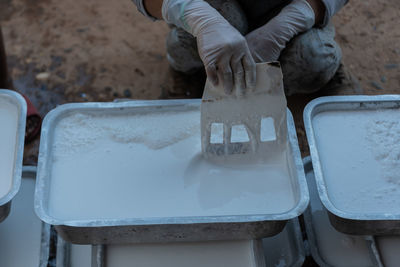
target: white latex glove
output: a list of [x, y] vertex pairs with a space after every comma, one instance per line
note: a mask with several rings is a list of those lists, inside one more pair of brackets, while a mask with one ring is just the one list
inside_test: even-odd
[[206, 2], [202, 0], [164, 0], [162, 10], [163, 17], [166, 22], [185, 29], [197, 38], [197, 42], [199, 54], [204, 64], [206, 71], [208, 77], [215, 86], [221, 85], [227, 94], [231, 93], [234, 88], [238, 96], [244, 93], [245, 88], [254, 88], [256, 79], [256, 72], [255, 63], [252, 57], [245, 38], [227, 21], [212, 7]]
[[270, 20], [268, 23], [246, 35], [247, 42], [254, 59], [257, 63], [264, 62], [277, 61], [281, 52], [286, 46], [287, 42], [291, 40], [296, 35], [312, 28], [315, 23], [315, 15], [313, 9], [306, 0], [293, 0], [291, 3], [284, 7], [278, 15]]

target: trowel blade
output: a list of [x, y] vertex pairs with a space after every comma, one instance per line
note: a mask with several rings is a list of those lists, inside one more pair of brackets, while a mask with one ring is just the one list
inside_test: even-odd
[[[286, 109], [286, 99], [284, 94], [282, 73], [278, 63], [262, 63], [256, 65], [257, 71], [257, 80], [255, 89], [251, 91], [246, 89], [244, 96], [226, 95], [221, 88], [216, 88], [207, 80], [202, 100], [201, 109], [201, 132], [202, 152], [205, 157], [210, 159], [227, 158], [263, 158], [268, 157], [268, 153], [273, 153], [284, 150], [287, 140]], [[265, 132], [274, 132], [274, 138], [265, 140]]]

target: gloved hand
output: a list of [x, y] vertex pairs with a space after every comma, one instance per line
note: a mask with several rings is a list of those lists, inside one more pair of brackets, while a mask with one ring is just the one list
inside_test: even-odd
[[295, 35], [313, 28], [315, 21], [315, 15], [313, 9], [306, 0], [293, 0], [291, 3], [284, 7], [278, 15], [270, 20], [268, 23], [246, 35], [247, 42], [254, 59], [257, 62], [269, 62], [278, 60], [281, 52], [286, 46], [287, 42], [291, 40]]
[[230, 94], [234, 87], [238, 95], [244, 94], [244, 88], [254, 88], [256, 79], [256, 72], [255, 63], [250, 52], [245, 38], [232, 26], [212, 7], [206, 2], [202, 0], [164, 0], [162, 10], [163, 17], [166, 22], [185, 29], [197, 38], [197, 42], [199, 54], [204, 64], [207, 75], [212, 83], [216, 86], [221, 84], [226, 93]]

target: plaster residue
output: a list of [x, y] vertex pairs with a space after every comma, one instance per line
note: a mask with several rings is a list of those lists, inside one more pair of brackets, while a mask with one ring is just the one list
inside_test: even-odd
[[171, 112], [144, 114], [138, 115], [132, 114], [125, 116], [122, 120], [114, 115], [95, 115], [79, 113], [63, 118], [61, 123], [57, 126], [56, 133], [60, 138], [54, 143], [54, 147], [57, 151], [65, 153], [75, 152], [80, 150], [82, 146], [89, 148], [96, 144], [94, 143], [101, 138], [107, 137], [118, 143], [141, 143], [151, 149], [161, 149], [182, 140], [194, 135], [199, 129], [199, 124], [198, 120], [193, 120], [199, 114], [194, 114], [194, 110], [183, 113]]
[[379, 111], [373, 110], [358, 110], [328, 111], [319, 113], [313, 118], [313, 123], [317, 145], [322, 167], [323, 175], [326, 185], [329, 199], [335, 207], [343, 211], [358, 214], [399, 214], [400, 198], [400, 111], [396, 109], [384, 109]]
[[163, 217], [273, 214], [287, 212], [295, 206], [296, 200], [292, 185], [292, 180], [284, 155], [275, 155], [275, 161], [266, 163], [241, 162], [240, 164], [228, 162], [217, 164], [205, 160], [201, 154], [200, 127], [200, 111], [187, 111], [178, 112], [173, 111], [146, 113], [132, 113], [120, 112], [107, 115], [96, 115], [92, 113], [71, 113], [57, 121], [51, 141], [53, 145], [51, 168], [51, 182], [49, 196], [49, 213], [56, 218], [68, 220], [141, 218]]
[[400, 186], [400, 113], [398, 118], [393, 117], [391, 118], [382, 114], [382, 118], [374, 118], [366, 127], [367, 134], [366, 139], [370, 150], [373, 154], [375, 159], [379, 162], [382, 172], [381, 173], [382, 178], [393, 185], [397, 185], [396, 187], [388, 188], [388, 190], [396, 190], [397, 186]]

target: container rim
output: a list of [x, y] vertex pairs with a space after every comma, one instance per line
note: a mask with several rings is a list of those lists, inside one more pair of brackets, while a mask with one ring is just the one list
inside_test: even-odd
[[[39, 261], [39, 267], [47, 267], [49, 258], [50, 250], [50, 225], [42, 221], [41, 224], [41, 243]], [[22, 168], [22, 178], [29, 179], [36, 179], [36, 172], [37, 168], [36, 166], [32, 166], [24, 165]]]
[[379, 214], [375, 213], [364, 214], [351, 212], [347, 212], [338, 208], [333, 204], [328, 195], [328, 190], [325, 181], [322, 169], [321, 162], [316, 142], [315, 134], [312, 122], [314, 116], [320, 112], [318, 108], [324, 105], [339, 104], [350, 104], [359, 105], [359, 109], [371, 109], [378, 104], [381, 103], [393, 104], [390, 108], [400, 108], [400, 95], [377, 95], [373, 96], [357, 95], [353, 95], [351, 96], [328, 96], [316, 98], [307, 104], [304, 110], [303, 116], [305, 128], [310, 150], [312, 165], [314, 169], [315, 177], [319, 196], [323, 204], [328, 211], [337, 216], [345, 219], [354, 220], [370, 220], [374, 221], [385, 220], [391, 220], [395, 221], [400, 220], [400, 212], [396, 214], [383, 213]]
[[26, 123], [27, 105], [25, 100], [22, 95], [14, 91], [6, 89], [0, 89], [0, 97], [3, 96], [10, 98], [14, 103], [18, 105], [19, 113], [18, 117], [17, 130], [15, 151], [14, 170], [13, 169], [12, 185], [8, 193], [0, 199], [0, 206], [5, 205], [13, 199], [18, 192], [20, 187], [21, 181], [22, 171], [23, 157], [24, 147], [25, 131]]
[[167, 217], [137, 218], [115, 219], [66, 220], [57, 219], [49, 215], [45, 208], [45, 193], [43, 189], [46, 187], [45, 182], [47, 175], [49, 143], [49, 138], [51, 134], [49, 131], [50, 126], [56, 121], [58, 117], [67, 112], [77, 109], [118, 109], [142, 107], [179, 107], [190, 106], [194, 108], [200, 108], [201, 99], [183, 99], [179, 100], [135, 100], [123, 102], [111, 102], [103, 103], [99, 102], [83, 103], [72, 103], [61, 105], [49, 112], [44, 119], [42, 128], [40, 148], [35, 195], [35, 211], [39, 218], [45, 222], [52, 225], [61, 225], [75, 227], [92, 227], [125, 226], [162, 225], [222, 223], [254, 223], [266, 221], [285, 221], [299, 216], [307, 208], [309, 199], [308, 191], [304, 173], [303, 165], [297, 140], [297, 136], [295, 131], [293, 118], [289, 110], [287, 110], [288, 116], [287, 120], [289, 141], [294, 157], [294, 164], [297, 172], [299, 187], [299, 199], [295, 206], [286, 212], [278, 214], [235, 215], [207, 216]]
[[[316, 237], [313, 226], [312, 222], [311, 207], [311, 203], [304, 214], [304, 224], [307, 236], [307, 238], [309, 246], [309, 253], [310, 253], [312, 257], [319, 266], [328, 267], [333, 267], [325, 262], [320, 255], [319, 249], [318, 249]], [[309, 173], [309, 172], [313, 171], [312, 161], [310, 156], [306, 156], [308, 157], [303, 158], [305, 173]]]
[[[309, 245], [308, 248], [311, 255], [317, 264], [324, 267], [334, 267], [326, 262], [321, 256], [320, 250], [318, 244], [316, 234], [314, 227], [313, 221], [312, 219], [311, 202], [304, 214], [304, 223]], [[368, 249], [370, 258], [374, 265], [375, 266], [383, 266], [381, 259], [381, 255], [379, 251], [376, 246], [375, 237], [368, 235], [363, 235], [364, 239], [367, 244]], [[308, 156], [303, 159], [305, 172], [307, 173], [311, 173], [315, 176], [313, 169], [312, 161], [310, 156]], [[312, 187], [315, 187], [314, 190], [317, 190], [316, 183]], [[312, 192], [312, 188], [308, 189]], [[325, 209], [324, 212], [328, 212]]]
[[304, 244], [299, 218], [295, 218], [291, 220], [286, 224], [293, 228], [293, 232], [294, 236], [293, 235], [294, 242], [296, 245], [298, 249], [298, 254], [295, 261], [293, 262], [293, 266], [302, 266], [305, 260], [306, 255], [305, 251]]

